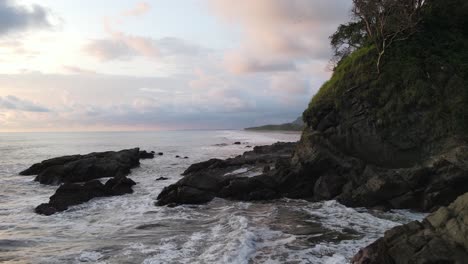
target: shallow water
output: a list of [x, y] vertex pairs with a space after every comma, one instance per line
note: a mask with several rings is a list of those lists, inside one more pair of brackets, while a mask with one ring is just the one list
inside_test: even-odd
[[[196, 206], [181, 206], [174, 208], [156, 207], [152, 204], [163, 187], [175, 182], [181, 178], [180, 173], [192, 163], [215, 157], [224, 158], [236, 156], [247, 150], [246, 146], [270, 144], [279, 141], [297, 141], [299, 134], [263, 133], [236, 131], [178, 131], [172, 132], [94, 133], [36, 133], [0, 134], [0, 262], [9, 263], [345, 263], [361, 248], [382, 235], [385, 230], [400, 224], [421, 219], [424, 215], [401, 211], [376, 213], [363, 209], [347, 208], [334, 201], [315, 203], [299, 200], [282, 199], [274, 202], [235, 202], [217, 199], [206, 205]], [[150, 160], [143, 160], [141, 166], [133, 170], [129, 177], [137, 182], [132, 195], [94, 199], [87, 203], [72, 207], [65, 212], [49, 216], [36, 215], [33, 211], [35, 206], [46, 201], [55, 192], [56, 186], [44, 186], [32, 181], [33, 177], [16, 174], [34, 163], [49, 158], [62, 155], [137, 147], [165, 154]], [[189, 159], [177, 159], [174, 155], [189, 156]], [[169, 177], [168, 181], [154, 181], [160, 177]], [[236, 141], [242, 141], [242, 145], [232, 145]]]

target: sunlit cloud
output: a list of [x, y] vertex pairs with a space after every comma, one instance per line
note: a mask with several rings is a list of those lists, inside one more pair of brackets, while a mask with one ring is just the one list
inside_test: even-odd
[[150, 4], [146, 2], [139, 2], [141, 3], [137, 3], [133, 8], [126, 10], [123, 12], [122, 13], [123, 16], [140, 16], [146, 14], [151, 8]]

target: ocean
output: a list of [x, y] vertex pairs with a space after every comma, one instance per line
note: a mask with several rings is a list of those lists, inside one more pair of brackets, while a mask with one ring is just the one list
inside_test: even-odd
[[[372, 242], [392, 227], [415, 220], [421, 220], [425, 215], [402, 210], [396, 210], [384, 213], [360, 208], [348, 208], [335, 201], [314, 203], [303, 200], [282, 199], [268, 202], [239, 202], [216, 199], [206, 205], [192, 206], [180, 206], [173, 208], [154, 206], [155, 199], [164, 187], [181, 179], [180, 175], [190, 164], [213, 158], [227, 158], [239, 155], [248, 150], [247, 146], [265, 145], [280, 141], [297, 141], [301, 135], [293, 133], [267, 133], [240, 131], [172, 131], [166, 132], [28, 133], [0, 133], [0, 263], [11, 263], [197, 263], [348, 263], [351, 257], [362, 247]], [[58, 186], [45, 186], [33, 181], [34, 176], [18, 176], [19, 172], [33, 164], [52, 157], [73, 154], [84, 154], [96, 151], [117, 150], [138, 147], [143, 150], [163, 152], [163, 156], [141, 161], [141, 166], [132, 170], [128, 177], [137, 182], [133, 194], [121, 196], [94, 199], [87, 203], [72, 207], [67, 211], [50, 216], [37, 215], [33, 212], [36, 206], [47, 201]], [[168, 177], [168, 181], [155, 181], [160, 177]], [[234, 145], [234, 141], [241, 141], [242, 145]], [[176, 154], [189, 159], [175, 158]]]

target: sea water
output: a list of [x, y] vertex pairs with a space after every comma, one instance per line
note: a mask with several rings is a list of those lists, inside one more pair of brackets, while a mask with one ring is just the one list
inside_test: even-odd
[[[241, 263], [347, 263], [358, 250], [383, 235], [386, 230], [409, 221], [422, 219], [424, 215], [402, 210], [382, 213], [361, 209], [348, 208], [335, 201], [314, 203], [302, 200], [283, 199], [266, 202], [239, 202], [216, 199], [205, 205], [194, 206], [189, 205], [172, 208], [154, 206], [155, 199], [164, 187], [182, 178], [181, 174], [190, 164], [213, 158], [228, 158], [241, 154], [252, 146], [269, 144], [279, 141], [297, 141], [301, 135], [293, 133], [266, 133], [239, 131], [174, 131], [170, 132], [115, 132], [81, 133], [0, 133], [0, 262], [7, 263]], [[137, 182], [133, 194], [104, 198], [96, 198], [86, 203], [71, 207], [66, 211], [50, 216], [36, 215], [33, 210], [36, 206], [47, 201], [58, 187], [43, 185], [33, 181], [34, 176], [19, 176], [18, 172], [37, 162], [57, 156], [130, 148], [134, 147], [165, 154], [149, 160], [142, 160], [140, 167], [133, 169], [129, 177]], [[168, 181], [155, 181], [160, 177], [168, 177]], [[176, 154], [189, 159], [175, 158]], [[234, 145], [239, 140], [242, 145]]]

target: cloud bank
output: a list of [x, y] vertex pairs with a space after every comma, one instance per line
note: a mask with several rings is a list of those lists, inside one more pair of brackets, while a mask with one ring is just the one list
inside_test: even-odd
[[41, 106], [30, 101], [21, 99], [17, 97], [11, 95], [7, 95], [9, 96], [0, 97], [0, 109], [13, 110], [23, 111], [30, 112], [49, 112], [50, 110], [45, 107]]
[[34, 5], [27, 7], [19, 5], [12, 0], [2, 0], [0, 3], [0, 35], [4, 34], [17, 32], [30, 29], [34, 29], [47, 27], [51, 26], [51, 25], [48, 19], [49, 11], [43, 7], [39, 5]]

